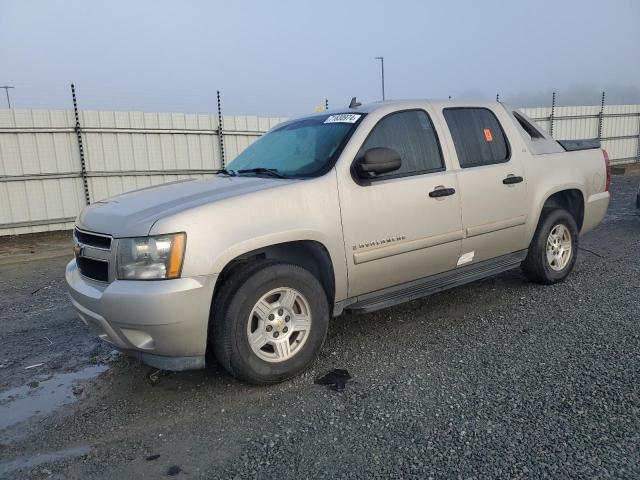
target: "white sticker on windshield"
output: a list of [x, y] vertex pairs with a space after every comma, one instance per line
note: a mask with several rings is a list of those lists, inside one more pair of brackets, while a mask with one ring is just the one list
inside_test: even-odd
[[339, 114], [335, 115], [330, 115], [324, 122], [325, 124], [330, 123], [354, 123], [362, 116], [359, 114]]

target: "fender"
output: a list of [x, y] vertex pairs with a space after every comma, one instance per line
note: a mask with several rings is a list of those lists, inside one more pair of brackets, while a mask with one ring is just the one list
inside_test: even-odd
[[334, 248], [330, 248], [332, 241], [329, 237], [321, 232], [310, 230], [287, 230], [283, 231], [271, 233], [248, 239], [241, 242], [230, 245], [213, 258], [213, 273], [220, 274], [226, 265], [236, 258], [246, 253], [267, 247], [279, 244], [298, 241], [314, 241], [322, 245], [329, 255], [333, 268], [336, 301], [346, 298], [347, 291], [346, 276], [346, 265], [344, 259], [344, 252], [339, 252]]
[[559, 192], [567, 190], [579, 190], [586, 205], [585, 186], [575, 182], [566, 182], [541, 191], [534, 192], [534, 196], [531, 200], [530, 205], [529, 217], [531, 221], [527, 225], [526, 235], [527, 245], [531, 242], [539, 221], [545, 202], [553, 195]]

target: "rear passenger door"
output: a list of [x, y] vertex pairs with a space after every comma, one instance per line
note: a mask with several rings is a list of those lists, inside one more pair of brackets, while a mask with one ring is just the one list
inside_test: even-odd
[[487, 108], [465, 108], [445, 108], [443, 112], [456, 152], [460, 168], [458, 175], [461, 199], [463, 229], [465, 234], [458, 266], [475, 263], [519, 250], [524, 248], [527, 199], [526, 187], [520, 153], [512, 151], [509, 142], [495, 113]]

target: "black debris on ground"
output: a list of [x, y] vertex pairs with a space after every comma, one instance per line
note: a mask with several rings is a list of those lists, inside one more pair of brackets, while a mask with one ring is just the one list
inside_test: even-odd
[[167, 473], [168, 476], [175, 476], [182, 472], [184, 472], [183, 471], [181, 467], [177, 465], [173, 465], [168, 468]]
[[322, 376], [315, 379], [314, 383], [320, 385], [328, 385], [334, 390], [338, 392], [343, 392], [348, 381], [352, 378], [346, 369], [333, 369], [326, 374]]

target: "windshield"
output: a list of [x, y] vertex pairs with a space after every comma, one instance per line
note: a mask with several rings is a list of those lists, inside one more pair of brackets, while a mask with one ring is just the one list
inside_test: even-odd
[[240, 175], [265, 175], [270, 170], [284, 177], [294, 178], [311, 177], [323, 174], [331, 168], [355, 128], [364, 114], [345, 113], [345, 114], [320, 115], [292, 121], [274, 129], [263, 136], [243, 151], [226, 168]]

